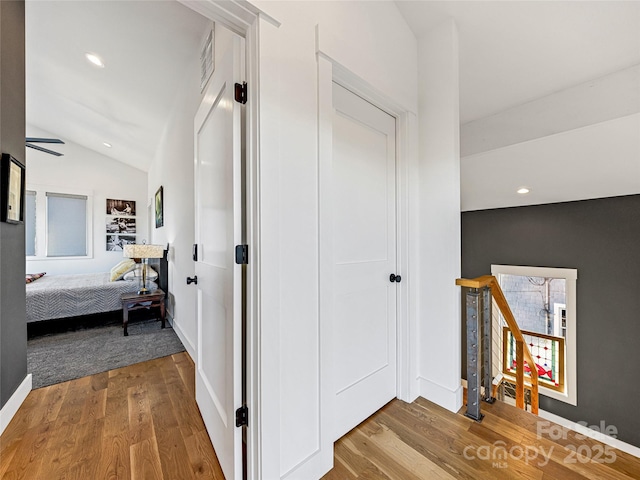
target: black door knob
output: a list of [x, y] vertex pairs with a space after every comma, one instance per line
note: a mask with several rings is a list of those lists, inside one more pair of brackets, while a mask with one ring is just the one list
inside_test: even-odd
[[187, 277], [186, 281], [187, 285], [190, 285], [192, 283], [197, 284], [198, 282], [197, 276], [193, 276], [195, 277]]
[[401, 275], [391, 274], [389, 278], [390, 282], [401, 282]]

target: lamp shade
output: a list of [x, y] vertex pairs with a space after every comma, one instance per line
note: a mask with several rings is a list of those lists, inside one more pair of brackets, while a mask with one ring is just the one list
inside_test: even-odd
[[123, 256], [129, 258], [162, 258], [164, 255], [164, 248], [162, 245], [142, 244], [130, 244], [124, 246], [123, 251]]

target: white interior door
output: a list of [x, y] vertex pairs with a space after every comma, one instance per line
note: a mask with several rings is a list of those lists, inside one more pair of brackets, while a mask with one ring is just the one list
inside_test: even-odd
[[390, 275], [396, 273], [396, 175], [395, 118], [389, 115], [338, 84], [333, 83], [332, 167], [331, 184], [333, 231], [332, 258], [333, 268], [333, 313], [332, 338], [334, 355], [333, 380], [335, 388], [334, 439], [339, 438], [396, 396], [396, 298], [397, 282], [390, 282]]
[[241, 243], [241, 116], [240, 105], [234, 101], [234, 82], [241, 82], [241, 39], [235, 38], [221, 55], [216, 57], [216, 68], [195, 118], [195, 239], [197, 247], [195, 270], [197, 277], [197, 327], [196, 399], [217, 456], [227, 480], [242, 479], [242, 430], [235, 425], [235, 411], [241, 406], [242, 368], [241, 309], [242, 305], [241, 266], [235, 263], [234, 246]]

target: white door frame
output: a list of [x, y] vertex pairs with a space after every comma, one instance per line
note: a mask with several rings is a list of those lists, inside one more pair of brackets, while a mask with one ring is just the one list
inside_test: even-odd
[[248, 2], [204, 0], [177, 0], [181, 3], [211, 20], [223, 25], [245, 39], [246, 76], [248, 87], [248, 99], [246, 105], [245, 129], [246, 153], [246, 222], [247, 242], [249, 246], [249, 263], [247, 268], [247, 404], [249, 411], [249, 418], [247, 434], [247, 478], [260, 480], [262, 476], [261, 410], [260, 397], [261, 385], [260, 338], [259, 334], [261, 327], [260, 309], [261, 301], [259, 280], [260, 276], [260, 195], [259, 118], [259, 77], [258, 73], [259, 57], [259, 16], [263, 19], [279, 27], [277, 21], [260, 11]]
[[415, 297], [418, 272], [411, 268], [410, 258], [416, 264], [415, 242], [410, 242], [411, 234], [410, 227], [415, 231], [417, 224], [413, 216], [417, 210], [414, 206], [417, 189], [413, 180], [417, 175], [410, 176], [410, 171], [417, 172], [416, 146], [410, 141], [416, 128], [416, 116], [335, 61], [318, 45], [317, 57], [318, 65], [318, 168], [319, 216], [319, 295], [321, 387], [320, 410], [320, 448], [323, 465], [333, 465], [333, 448], [325, 448], [333, 445], [331, 417], [334, 406], [334, 388], [331, 376], [332, 340], [331, 322], [327, 320], [333, 308], [331, 280], [332, 276], [332, 249], [331, 204], [327, 189], [331, 179], [333, 98], [332, 85], [334, 81], [396, 118], [396, 191], [397, 257], [398, 273], [404, 278], [398, 286], [397, 309], [397, 397], [410, 403], [417, 397], [416, 345], [417, 331], [415, 307], [409, 300]]

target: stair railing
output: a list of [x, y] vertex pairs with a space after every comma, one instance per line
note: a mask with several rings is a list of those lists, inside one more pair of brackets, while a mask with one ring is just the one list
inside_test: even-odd
[[[525, 388], [524, 363], [526, 362], [530, 371], [530, 384], [526, 386], [531, 392], [531, 413], [538, 414], [538, 377], [536, 365], [500, 286], [494, 276], [487, 275], [471, 279], [457, 279], [455, 284], [462, 287], [465, 294], [467, 352], [467, 410], [465, 415], [477, 421], [481, 421], [483, 417], [480, 411], [481, 400], [492, 404], [495, 400], [492, 394], [492, 319], [491, 312], [493, 300], [499, 309], [516, 342], [516, 406], [521, 409], [525, 409]], [[484, 397], [481, 388], [484, 387]]]

